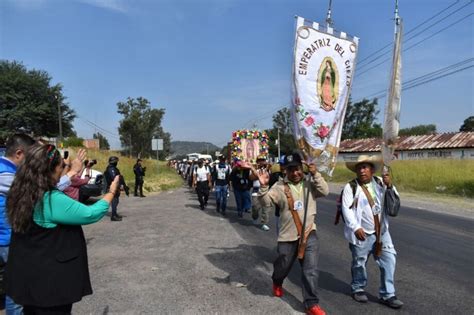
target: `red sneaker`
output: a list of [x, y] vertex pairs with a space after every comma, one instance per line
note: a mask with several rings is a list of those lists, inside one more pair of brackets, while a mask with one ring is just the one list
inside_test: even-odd
[[306, 314], [311, 315], [326, 315], [325, 311], [318, 305], [314, 305], [306, 310]]
[[283, 295], [283, 289], [281, 285], [279, 285], [273, 284], [273, 292], [274, 296], [278, 297], [282, 297]]

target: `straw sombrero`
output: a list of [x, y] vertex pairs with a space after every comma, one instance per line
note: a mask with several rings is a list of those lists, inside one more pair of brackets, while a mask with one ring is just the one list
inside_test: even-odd
[[359, 164], [364, 163], [368, 163], [374, 166], [374, 172], [378, 172], [380, 169], [382, 165], [382, 160], [380, 156], [376, 156], [376, 155], [372, 156], [366, 155], [360, 155], [357, 159], [356, 161], [350, 161], [346, 162], [346, 167], [353, 172], [356, 172], [356, 166]]

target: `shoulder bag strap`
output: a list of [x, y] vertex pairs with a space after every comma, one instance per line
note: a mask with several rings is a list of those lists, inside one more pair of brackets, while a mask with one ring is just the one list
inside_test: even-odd
[[[380, 240], [381, 238], [381, 228], [379, 216], [375, 214], [373, 214], [374, 220], [376, 239], [376, 245], [374, 255], [378, 257], [382, 256], [381, 255], [382, 249], [382, 244]], [[359, 185], [362, 189], [367, 198], [368, 201], [372, 209], [375, 203], [371, 195], [365, 185]]]
[[286, 182], [284, 185], [284, 191], [287, 198], [288, 204], [289, 209], [295, 223], [298, 235], [298, 237], [300, 237], [302, 233], [302, 223], [300, 218], [297, 212], [294, 208], [294, 200], [291, 193], [289, 186]]

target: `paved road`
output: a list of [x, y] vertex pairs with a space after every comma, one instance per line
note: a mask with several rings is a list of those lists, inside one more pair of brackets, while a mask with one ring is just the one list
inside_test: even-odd
[[[208, 313], [219, 314], [291, 314], [303, 312], [298, 263], [284, 284], [285, 295], [282, 300], [271, 296], [271, 281], [272, 263], [276, 256], [276, 235], [273, 225], [271, 231], [265, 232], [254, 227], [248, 214], [242, 219], [237, 218], [232, 195], [228, 217], [224, 218], [214, 212], [211, 206], [204, 213], [198, 209], [196, 197], [186, 187], [170, 193], [163, 193], [152, 197], [123, 199], [119, 208], [127, 217], [120, 224], [106, 220], [85, 228], [89, 249], [89, 258], [94, 294], [75, 305], [73, 311], [78, 314], [153, 313], [182, 314]], [[369, 303], [365, 305], [354, 303], [349, 294], [350, 272], [350, 254], [342, 233], [342, 226], [333, 226], [335, 194], [319, 200], [318, 228], [321, 243], [320, 274], [320, 290], [321, 304], [329, 314], [365, 313], [370, 314], [474, 314], [473, 284], [474, 276], [473, 264], [474, 250], [473, 220], [403, 207], [399, 216], [391, 221], [391, 231], [398, 254], [396, 280], [397, 294], [405, 303], [403, 310], [395, 311], [377, 303], [378, 270], [372, 259], [369, 263]]]

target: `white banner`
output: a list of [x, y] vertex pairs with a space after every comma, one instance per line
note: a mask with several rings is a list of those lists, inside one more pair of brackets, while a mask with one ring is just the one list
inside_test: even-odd
[[330, 28], [324, 28], [317, 24], [297, 16], [294, 56], [293, 79], [293, 104], [292, 108], [295, 137], [299, 147], [303, 152], [306, 159], [315, 161], [319, 171], [331, 175], [335, 166], [346, 107], [354, 74], [354, 67], [358, 46], [358, 38], [349, 38], [343, 31], [337, 34]]
[[393, 54], [392, 69], [386, 107], [385, 108], [385, 115], [383, 129], [383, 135], [382, 154], [384, 165], [389, 166], [394, 158], [394, 154], [396, 146], [396, 143], [399, 131], [402, 81], [402, 61], [401, 57], [402, 45], [402, 25], [401, 20], [397, 20], [395, 39]]

